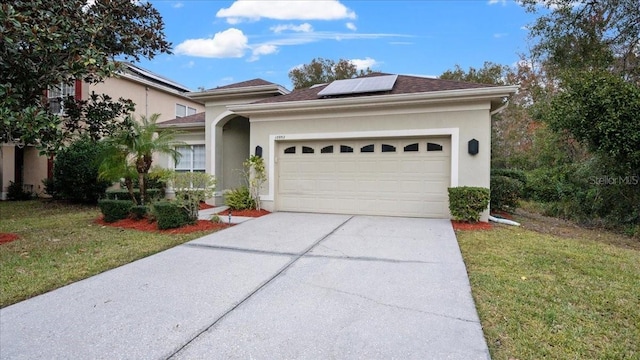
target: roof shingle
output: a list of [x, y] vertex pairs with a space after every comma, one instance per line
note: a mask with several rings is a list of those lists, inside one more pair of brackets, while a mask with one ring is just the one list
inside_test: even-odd
[[[326, 98], [338, 98], [355, 97], [388, 94], [404, 94], [467, 89], [492, 87], [495, 85], [472, 83], [423, 77], [402, 75], [398, 75], [397, 79], [391, 91], [381, 92], [361, 93], [353, 94], [337, 95], [326, 97], [319, 97], [318, 93], [325, 88], [329, 84], [320, 85], [309, 88], [294, 90], [289, 94], [265, 99], [254, 103], [274, 103], [296, 101], [320, 100]], [[384, 73], [367, 74], [367, 77], [389, 75]]]
[[169, 125], [176, 126], [174, 125], [195, 124], [200, 123], [205, 124], [205, 112], [197, 113], [196, 114], [177, 118], [159, 123], [159, 124], [164, 126]]
[[241, 82], [231, 84], [210, 89], [209, 90], [209, 91], [221, 89], [227, 89], [236, 88], [249, 87], [267, 85], [277, 85], [277, 84], [258, 78], [254, 79]]

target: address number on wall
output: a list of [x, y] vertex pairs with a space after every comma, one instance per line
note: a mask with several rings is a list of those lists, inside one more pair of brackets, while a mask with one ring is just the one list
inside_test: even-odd
[[276, 135], [275, 138], [275, 140], [284, 140], [285, 138], [285, 136], [283, 135]]

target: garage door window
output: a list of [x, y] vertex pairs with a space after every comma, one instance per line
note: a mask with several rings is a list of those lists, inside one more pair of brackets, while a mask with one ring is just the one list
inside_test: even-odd
[[291, 146], [293, 147], [289, 147], [284, 150], [284, 153], [287, 154], [294, 154], [296, 153], [296, 149], [295, 146]]
[[374, 144], [370, 144], [370, 145], [363, 146], [360, 150], [361, 153], [373, 153], [374, 151]]
[[418, 143], [415, 143], [407, 145], [404, 148], [404, 152], [415, 152], [419, 151], [419, 145]]
[[353, 148], [349, 146], [345, 145], [341, 145], [340, 148], [340, 152], [343, 153], [353, 153]]
[[391, 145], [386, 144], [382, 144], [382, 152], [396, 152], [396, 147]]
[[331, 146], [326, 146], [321, 149], [321, 153], [325, 154], [325, 153], [329, 154], [327, 153], [333, 153], [333, 145], [329, 145]]
[[442, 145], [434, 143], [427, 142], [427, 151], [443, 151], [443, 149]]
[[305, 154], [312, 154], [314, 153], [314, 149], [310, 147], [304, 146], [302, 148], [302, 153]]

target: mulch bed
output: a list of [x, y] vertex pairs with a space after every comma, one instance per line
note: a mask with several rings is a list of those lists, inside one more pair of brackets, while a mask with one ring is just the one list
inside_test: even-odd
[[473, 230], [491, 230], [493, 225], [487, 222], [480, 222], [472, 223], [453, 220], [451, 220], [452, 225], [454, 230], [468, 231]]
[[492, 211], [491, 214], [492, 215], [496, 217], [499, 217], [504, 219], [513, 220], [513, 214], [512, 214], [502, 211], [496, 210], [498, 211]]
[[230, 227], [231, 225], [223, 223], [217, 223], [205, 220], [198, 220], [195, 224], [173, 229], [159, 230], [156, 222], [151, 222], [147, 219], [138, 220], [128, 219], [124, 219], [111, 223], [105, 222], [101, 217], [95, 221], [96, 223], [104, 226], [108, 226], [126, 229], [130, 229], [149, 232], [156, 232], [166, 234], [183, 234], [201, 231], [207, 231], [218, 230]]
[[200, 202], [199, 205], [199, 210], [205, 210], [209, 209], [214, 208], [214, 206], [207, 204], [203, 202]]
[[[231, 210], [232, 216], [253, 217], [260, 217], [265, 215], [270, 214], [270, 212], [266, 210], [263, 209], [259, 210], [252, 210], [249, 209], [245, 210]], [[226, 210], [217, 214], [220, 215], [218, 216], [223, 217], [228, 216], [230, 210]]]
[[16, 240], [20, 238], [19, 237], [17, 234], [9, 233], [0, 233], [0, 244], [3, 244], [11, 242]]

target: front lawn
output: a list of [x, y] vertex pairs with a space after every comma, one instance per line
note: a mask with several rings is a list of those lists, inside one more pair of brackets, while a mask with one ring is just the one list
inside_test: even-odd
[[186, 234], [163, 234], [124, 229], [100, 225], [94, 222], [100, 215], [100, 211], [95, 207], [72, 205], [56, 202], [35, 200], [23, 202], [0, 201], [0, 233], [13, 233], [19, 236], [18, 240], [0, 245], [0, 308], [133, 261], [197, 238], [212, 231]]
[[540, 225], [535, 217], [527, 218], [516, 218], [523, 223], [523, 227], [496, 226], [490, 231], [458, 231], [457, 236], [468, 271], [474, 297], [489, 348], [493, 359], [640, 359], [640, 243], [633, 239], [603, 231], [581, 229], [559, 222], [550, 226]]

